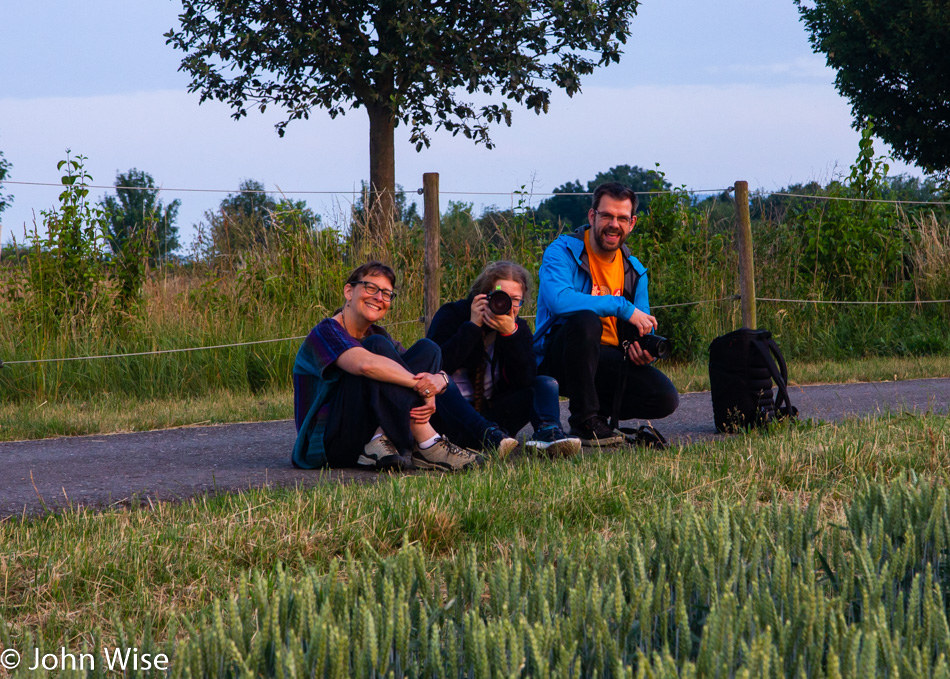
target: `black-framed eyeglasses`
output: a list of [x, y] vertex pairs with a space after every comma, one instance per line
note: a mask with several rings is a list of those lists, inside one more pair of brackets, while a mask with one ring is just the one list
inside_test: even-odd
[[384, 301], [391, 302], [397, 295], [396, 291], [382, 288], [374, 283], [364, 280], [359, 280], [354, 283], [354, 285], [363, 285], [365, 292], [370, 296], [376, 296], [377, 293], [381, 293]]
[[604, 221], [608, 223], [616, 219], [618, 223], [621, 227], [628, 227], [632, 222], [633, 217], [614, 215], [610, 213], [601, 211], [595, 211], [596, 215]]

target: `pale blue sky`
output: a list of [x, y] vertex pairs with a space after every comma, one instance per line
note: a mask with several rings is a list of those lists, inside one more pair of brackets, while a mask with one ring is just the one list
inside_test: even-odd
[[[420, 187], [422, 172], [440, 172], [443, 209], [449, 200], [508, 206], [508, 196], [466, 196], [459, 192], [510, 192], [524, 185], [542, 194], [571, 179], [589, 180], [597, 172], [622, 163], [651, 167], [658, 161], [672, 183], [698, 189], [718, 189], [744, 178], [753, 188], [776, 189], [792, 182], [826, 181], [849, 166], [857, 152], [857, 133], [850, 128], [849, 104], [833, 90], [834, 74], [811, 49], [792, 0], [648, 0], [641, 5], [622, 61], [584, 80], [583, 92], [572, 99], [556, 94], [547, 116], [516, 110], [512, 128], [494, 128], [495, 151], [443, 133], [433, 134], [433, 147], [416, 154], [404, 130], [397, 130], [397, 181], [408, 189]], [[163, 187], [235, 190], [242, 178], [255, 178], [274, 190], [350, 192], [336, 195], [299, 195], [330, 220], [346, 211], [353, 191], [368, 174], [368, 125], [362, 108], [334, 121], [318, 110], [309, 121], [292, 122], [283, 140], [272, 130], [279, 114], [250, 112], [245, 120], [234, 122], [226, 105], [210, 102], [198, 106], [198, 95], [186, 93], [188, 79], [176, 70], [182, 56], [164, 44], [163, 33], [176, 24], [177, 0], [30, 0], [0, 0], [0, 148], [13, 166], [13, 181], [58, 182], [57, 163], [69, 148], [88, 157], [87, 166], [96, 184], [112, 185], [116, 172], [135, 167], [150, 172]], [[2, 214], [2, 241], [22, 237], [23, 224], [56, 201], [57, 188], [7, 185], [5, 193], [14, 193], [15, 204]], [[182, 199], [179, 226], [186, 241], [192, 237], [192, 225], [225, 194], [164, 191], [163, 200]], [[909, 171], [903, 164], [894, 163], [892, 172]]]

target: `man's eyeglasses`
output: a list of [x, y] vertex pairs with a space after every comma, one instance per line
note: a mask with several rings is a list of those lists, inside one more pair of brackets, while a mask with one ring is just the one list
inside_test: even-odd
[[388, 289], [384, 289], [370, 281], [360, 280], [354, 283], [354, 285], [363, 285], [365, 292], [370, 296], [374, 296], [378, 293], [381, 293], [384, 301], [391, 302], [396, 296], [396, 291]]
[[615, 215], [601, 211], [595, 211], [597, 216], [602, 220], [608, 224], [615, 219], [621, 227], [628, 227], [632, 222], [633, 217]]

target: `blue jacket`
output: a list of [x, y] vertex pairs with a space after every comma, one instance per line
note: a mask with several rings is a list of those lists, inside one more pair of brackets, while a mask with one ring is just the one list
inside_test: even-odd
[[623, 296], [591, 296], [592, 279], [584, 243], [584, 231], [591, 227], [585, 226], [570, 234], [563, 234], [547, 247], [544, 253], [539, 274], [539, 288], [534, 349], [539, 364], [544, 355], [547, 340], [552, 330], [557, 329], [565, 317], [579, 311], [590, 310], [602, 317], [613, 316], [626, 323], [636, 309], [650, 314], [647, 269], [624, 244], [620, 249], [624, 260], [624, 281]]

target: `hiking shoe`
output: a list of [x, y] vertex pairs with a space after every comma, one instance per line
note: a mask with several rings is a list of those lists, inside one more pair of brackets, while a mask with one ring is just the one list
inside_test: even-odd
[[525, 447], [551, 457], [569, 457], [579, 452], [582, 444], [581, 439], [564, 433], [558, 425], [550, 425], [541, 428], [533, 434], [529, 440], [525, 442]]
[[403, 466], [403, 459], [393, 442], [384, 434], [373, 439], [364, 446], [363, 453], [359, 456], [357, 463], [360, 467], [378, 470], [399, 469]]
[[599, 415], [594, 415], [571, 428], [571, 435], [579, 438], [583, 446], [594, 447], [614, 446], [624, 442], [624, 436], [609, 426], [605, 419]]
[[502, 430], [496, 427], [491, 427], [485, 434], [484, 439], [485, 443], [484, 448], [486, 452], [493, 451], [499, 459], [504, 459], [517, 448], [519, 444], [517, 439], [510, 437]]
[[440, 436], [435, 444], [425, 449], [420, 448], [417, 443], [411, 455], [416, 468], [425, 470], [460, 471], [478, 465], [481, 460], [476, 452], [454, 445], [445, 436]]

